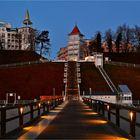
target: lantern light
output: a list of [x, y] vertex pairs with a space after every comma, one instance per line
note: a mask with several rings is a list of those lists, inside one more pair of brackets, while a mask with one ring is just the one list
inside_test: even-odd
[[22, 115], [24, 110], [22, 106], [20, 109], [20, 112]]
[[40, 108], [41, 107], [41, 103], [38, 103], [38, 107]]
[[109, 112], [110, 107], [111, 106], [107, 105], [107, 109]]
[[134, 115], [132, 111], [129, 112], [130, 119], [132, 122], [133, 118], [133, 114]]

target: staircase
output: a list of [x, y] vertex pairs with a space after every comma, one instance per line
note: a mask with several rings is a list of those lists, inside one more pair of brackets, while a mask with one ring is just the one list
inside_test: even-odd
[[77, 99], [75, 100], [79, 99], [79, 87], [77, 73], [77, 68], [78, 70], [77, 66], [77, 62], [73, 61], [69, 61], [68, 63], [67, 72], [67, 84], [66, 82], [67, 86], [66, 91], [67, 99]]
[[112, 91], [113, 92], [117, 94], [118, 94], [118, 91], [116, 87], [111, 80], [103, 68], [104, 67], [99, 66], [97, 67], [103, 77]]

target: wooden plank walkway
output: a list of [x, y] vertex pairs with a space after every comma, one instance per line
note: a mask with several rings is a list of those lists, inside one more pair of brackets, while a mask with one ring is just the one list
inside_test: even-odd
[[45, 128], [43, 132], [36, 138], [39, 139], [103, 139], [110, 140], [123, 139], [127, 139], [127, 137], [123, 135], [123, 134], [116, 130], [112, 127], [96, 113], [94, 112], [90, 109], [83, 103], [79, 101], [70, 101], [65, 107], [56, 117], [50, 124], [49, 126]]

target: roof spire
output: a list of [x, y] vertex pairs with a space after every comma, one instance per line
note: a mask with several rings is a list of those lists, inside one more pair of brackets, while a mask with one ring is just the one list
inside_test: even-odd
[[32, 25], [32, 23], [30, 19], [29, 12], [27, 9], [25, 17], [23, 21], [23, 24], [27, 26], [30, 25]]
[[72, 32], [67, 35], [74, 35], [78, 34], [82, 36], [84, 36], [80, 31], [77, 25], [76, 23], [75, 26], [72, 31]]
[[75, 26], [77, 26], [77, 21], [75, 21]]

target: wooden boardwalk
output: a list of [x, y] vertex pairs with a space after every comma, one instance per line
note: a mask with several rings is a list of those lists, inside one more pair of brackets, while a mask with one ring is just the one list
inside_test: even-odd
[[70, 101], [65, 107], [56, 117], [50, 124], [49, 126], [45, 128], [43, 132], [36, 138], [39, 139], [104, 139], [108, 140], [123, 139], [127, 139], [127, 137], [125, 136], [117, 130], [112, 127], [95, 112], [94, 112], [90, 109], [83, 103], [79, 101]]

